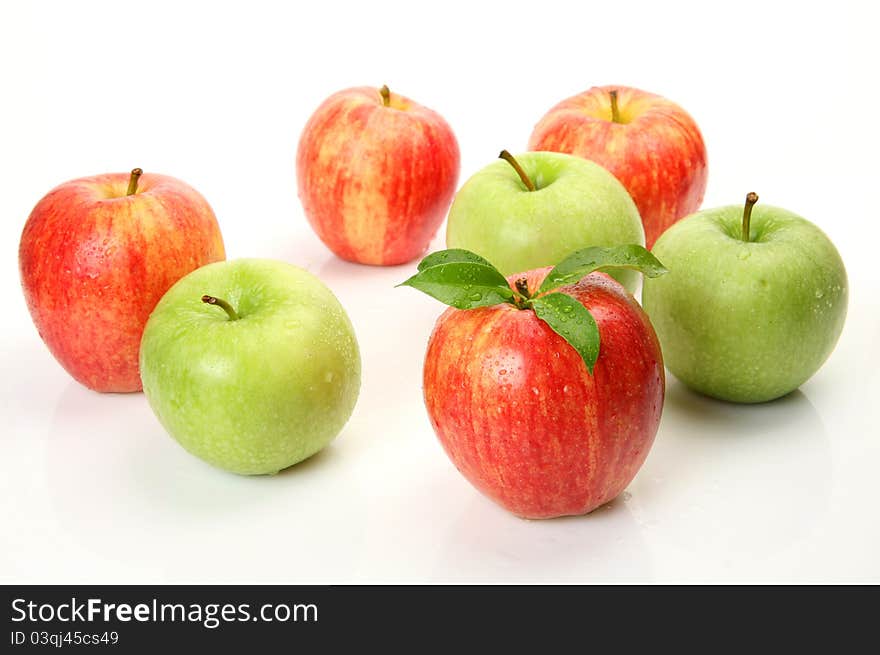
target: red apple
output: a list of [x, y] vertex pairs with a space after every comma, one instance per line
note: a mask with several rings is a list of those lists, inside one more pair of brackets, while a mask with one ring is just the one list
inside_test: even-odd
[[138, 354], [142, 332], [153, 307], [173, 283], [199, 266], [225, 258], [223, 240], [213, 210], [199, 193], [179, 179], [157, 174], [142, 174], [139, 168], [130, 173], [114, 173], [72, 180], [54, 188], [36, 204], [24, 227], [19, 248], [19, 265], [24, 294], [34, 323], [55, 358], [79, 383], [100, 392], [130, 392], [142, 389], [138, 368]]
[[445, 217], [455, 190], [459, 173], [459, 148], [451, 128], [439, 114], [402, 96], [389, 92], [387, 88], [358, 87], [341, 91], [326, 99], [310, 118], [301, 135], [297, 155], [297, 173], [299, 194], [306, 216], [322, 241], [339, 257], [354, 262], [376, 265], [394, 265], [410, 261], [424, 252]]
[[529, 150], [553, 151], [577, 155], [594, 161], [612, 172], [630, 193], [641, 215], [649, 249], [666, 228], [700, 207], [707, 184], [707, 153], [701, 134], [693, 118], [678, 105], [658, 95], [622, 86], [605, 86], [593, 88], [558, 103], [538, 122], [529, 140]]
[[[560, 289], [587, 308], [598, 325], [601, 347], [591, 376], [578, 352], [534, 313], [506, 303], [466, 310], [449, 309], [440, 317], [430, 339], [424, 364], [424, 393], [427, 410], [439, 440], [456, 467], [481, 492], [516, 515], [530, 519], [585, 514], [616, 497], [628, 485], [645, 460], [658, 429], [665, 391], [664, 367], [658, 342], [647, 316], [623, 286], [604, 273], [597, 272]], [[547, 268], [509, 277], [510, 281], [526, 276], [529, 292], [533, 295], [551, 269]]]

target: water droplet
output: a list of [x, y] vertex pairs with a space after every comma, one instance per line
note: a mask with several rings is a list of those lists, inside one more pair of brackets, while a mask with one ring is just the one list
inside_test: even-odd
[[570, 386], [566, 384], [565, 386], [564, 384], [563, 391], [565, 393], [569, 393], [570, 391]]
[[333, 381], [334, 377], [334, 373], [331, 371], [327, 371], [324, 376], [324, 378], [325, 382], [329, 383]]
[[468, 296], [469, 300], [470, 300], [474, 302], [480, 301], [482, 298], [482, 294], [480, 293], [473, 293]]
[[821, 299], [824, 295], [824, 293], [821, 289], [817, 289], [815, 292], [815, 296], [817, 299]]
[[506, 369], [502, 369], [497, 373], [501, 376], [503, 376], [507, 374], [507, 370]]
[[536, 387], [532, 387], [532, 391], [536, 396], [540, 394], [540, 392], [538, 388]]

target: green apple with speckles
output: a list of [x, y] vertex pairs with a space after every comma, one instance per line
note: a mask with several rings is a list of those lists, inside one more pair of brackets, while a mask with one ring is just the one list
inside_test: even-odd
[[336, 437], [353, 411], [360, 388], [361, 364], [355, 333], [346, 312], [331, 291], [313, 274], [284, 262], [265, 259], [240, 259], [203, 266], [182, 278], [165, 293], [150, 316], [141, 341], [140, 368], [144, 391], [161, 424], [187, 451], [220, 468], [240, 474], [272, 474], [312, 456]]
[[[529, 152], [512, 157], [506, 150], [499, 157], [507, 161], [496, 161], [474, 174], [456, 194], [448, 216], [446, 243], [449, 248], [461, 248], [477, 253], [490, 261], [505, 275], [555, 264], [575, 251], [592, 246], [645, 245], [645, 235], [638, 209], [623, 185], [608, 171], [595, 163], [572, 155], [548, 152]], [[608, 272], [633, 292], [641, 276], [636, 271], [617, 269]]]
[[659, 338], [666, 367], [682, 382], [698, 392], [732, 402], [755, 403], [773, 400], [798, 388], [820, 368], [834, 349], [845, 322], [848, 294], [846, 269], [833, 243], [816, 225], [788, 210], [757, 204], [757, 194], [748, 194], [745, 205], [709, 209], [692, 214], [670, 228], [658, 239], [652, 251], [670, 271], [664, 278], [645, 279], [642, 301]]

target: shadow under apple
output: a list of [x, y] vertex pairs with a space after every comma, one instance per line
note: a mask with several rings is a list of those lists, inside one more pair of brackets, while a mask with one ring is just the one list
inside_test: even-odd
[[[308, 580], [308, 562], [337, 552], [340, 575], [345, 575], [346, 554], [363, 527], [355, 477], [335, 469], [350, 468], [349, 458], [334, 443], [311, 458], [274, 476], [241, 476], [216, 469], [186, 452], [166, 433], [152, 413], [143, 394], [95, 394], [72, 382], [55, 407], [48, 444], [47, 465], [57, 525], [85, 547], [123, 564], [153, 580], [289, 582]], [[326, 479], [341, 480], [354, 488], [328, 496], [326, 486]], [[333, 537], [344, 526], [345, 539]], [[280, 569], [277, 562], [289, 563]]]
[[696, 394], [670, 376], [661, 428], [648, 459], [631, 486], [634, 514], [651, 539], [665, 542], [688, 552], [690, 564], [686, 573], [700, 576], [701, 560], [712, 570], [740, 571], [748, 575], [756, 561], [773, 559], [819, 530], [830, 503], [832, 476], [831, 449], [821, 418], [805, 394], [798, 390], [773, 402], [755, 405], [740, 405], [719, 401]]
[[646, 583], [652, 579], [651, 558], [644, 539], [629, 507], [631, 493], [625, 492], [609, 503], [584, 516], [563, 517], [546, 520], [526, 520], [514, 516], [473, 491], [473, 497], [443, 538], [443, 545], [434, 567], [433, 581], [444, 583], [516, 583], [579, 584], [602, 583]]

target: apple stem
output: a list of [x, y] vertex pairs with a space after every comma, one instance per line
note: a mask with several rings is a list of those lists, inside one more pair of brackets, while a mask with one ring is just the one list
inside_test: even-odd
[[757, 203], [759, 197], [754, 191], [747, 194], [743, 213], [742, 226], [742, 240], [746, 242], [750, 242], [750, 220], [753, 206]]
[[523, 277], [515, 280], [515, 287], [520, 297], [515, 305], [520, 309], [526, 309], [525, 302], [531, 299], [531, 295], [528, 288], [527, 278]]
[[224, 300], [208, 295], [203, 295], [201, 298], [202, 302], [208, 304], [215, 305], [223, 309], [227, 314], [230, 320], [234, 321], [239, 319], [238, 315], [229, 303]]
[[618, 92], [616, 89], [609, 92], [611, 105], [612, 122], [617, 123], [621, 123], [618, 105]]
[[388, 107], [390, 106], [390, 90], [387, 85], [383, 85], [379, 91], [382, 98], [383, 106]]
[[128, 186], [126, 194], [128, 196], [135, 194], [137, 190], [138, 185], [138, 181], [143, 172], [141, 168], [134, 168], [131, 172]]
[[517, 160], [506, 150], [502, 150], [498, 157], [503, 159], [509, 163], [513, 167], [528, 190], [528, 191], [532, 192], [536, 190], [535, 185], [525, 172]]

